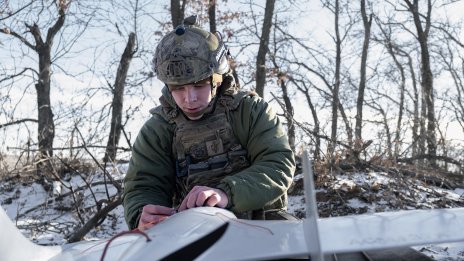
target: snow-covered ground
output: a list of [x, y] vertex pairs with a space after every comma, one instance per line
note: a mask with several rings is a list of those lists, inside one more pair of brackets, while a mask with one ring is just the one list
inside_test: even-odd
[[[61, 182], [54, 181], [50, 191], [46, 192], [42, 185], [25, 180], [20, 183], [18, 178], [4, 180], [0, 186], [0, 202], [10, 218], [24, 234], [34, 242], [45, 245], [58, 245], [65, 244], [68, 236], [90, 218], [95, 211], [96, 202], [100, 202], [104, 206], [104, 200], [118, 192], [114, 186], [106, 186], [102, 183], [103, 175], [98, 170], [91, 173], [63, 177]], [[391, 211], [403, 209], [464, 207], [464, 188], [458, 188], [453, 190], [430, 186], [419, 180], [401, 178], [401, 185], [398, 177], [379, 172], [368, 172], [366, 173], [351, 173], [343, 175], [334, 175], [318, 176], [316, 180], [319, 214], [321, 218], [333, 216]], [[119, 206], [111, 212], [101, 224], [86, 235], [85, 240], [110, 237], [120, 232], [127, 230], [123, 215], [123, 208]], [[415, 246], [416, 249], [436, 260], [464, 260], [464, 241], [439, 245]], [[289, 212], [304, 218], [305, 205], [301, 182], [301, 175], [296, 175], [295, 184], [290, 193], [289, 202]], [[114, 179], [121, 183], [128, 165], [124, 164], [108, 169]]]
[[[368, 173], [352, 173], [345, 175], [338, 175], [331, 177], [328, 182], [326, 177], [318, 183], [317, 195], [319, 212], [320, 217], [325, 218], [332, 216], [340, 216], [352, 214], [370, 213], [392, 211], [403, 209], [426, 209], [456, 207], [464, 207], [464, 189], [462, 188], [451, 190], [426, 185], [422, 181], [413, 179], [405, 181], [399, 182], [398, 177], [394, 177], [385, 173], [377, 172], [370, 172]], [[431, 257], [435, 260], [464, 260], [464, 242], [449, 243], [433, 245], [415, 246], [415, 249]], [[295, 184], [300, 187], [290, 192], [288, 211], [301, 217], [305, 214], [304, 201], [304, 196], [301, 190], [302, 175], [295, 176]]]

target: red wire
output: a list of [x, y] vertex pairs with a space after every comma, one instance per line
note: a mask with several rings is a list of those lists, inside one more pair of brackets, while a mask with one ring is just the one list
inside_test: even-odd
[[127, 235], [130, 234], [140, 234], [144, 236], [147, 239], [146, 242], [152, 241], [151, 240], [147, 234], [142, 231], [141, 231], [138, 229], [133, 229], [135, 230], [125, 231], [121, 232], [115, 235], [110, 239], [108, 241], [106, 244], [101, 257], [99, 261], [103, 261], [105, 257], [110, 244], [115, 239], [121, 236]]

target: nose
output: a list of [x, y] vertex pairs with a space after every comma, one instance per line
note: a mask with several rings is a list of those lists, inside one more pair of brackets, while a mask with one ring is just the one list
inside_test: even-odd
[[186, 102], [195, 102], [197, 99], [197, 94], [195, 88], [192, 86], [188, 86], [186, 89], [186, 98], [185, 96]]

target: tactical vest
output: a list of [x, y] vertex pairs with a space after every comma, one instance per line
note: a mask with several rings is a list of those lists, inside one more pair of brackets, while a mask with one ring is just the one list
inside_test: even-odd
[[[230, 120], [230, 112], [238, 108], [243, 98], [256, 95], [252, 92], [238, 92], [233, 88], [227, 88], [218, 94], [215, 110], [196, 121], [189, 120], [181, 113], [179, 108], [171, 106], [164, 95], [160, 99], [161, 105], [151, 110], [151, 114], [158, 114], [170, 123], [176, 125], [173, 140], [172, 149], [176, 162], [176, 194], [173, 200], [174, 205], [179, 205], [194, 185], [201, 185], [215, 187], [225, 177], [236, 173], [250, 166], [247, 152], [240, 144], [233, 131]], [[249, 219], [288, 219], [281, 215], [283, 205], [279, 203], [264, 208], [235, 214], [238, 218]], [[278, 202], [286, 201], [286, 194]]]
[[251, 94], [247, 92], [236, 92], [232, 90], [228, 90], [218, 95], [215, 107], [212, 112], [204, 116], [198, 120], [189, 120], [176, 108], [170, 108], [164, 107], [163, 114], [169, 122], [174, 122], [176, 126], [173, 139], [172, 150], [176, 158], [176, 177], [177, 194], [174, 200], [174, 204], [180, 204], [182, 200], [195, 185], [200, 185], [214, 187], [227, 175], [231, 175], [248, 167], [251, 164], [247, 158], [247, 152], [241, 145], [235, 135], [229, 120], [229, 113], [237, 108], [243, 98]]
[[218, 104], [213, 113], [195, 121], [188, 120], [182, 114], [175, 118], [176, 128], [173, 143], [173, 151], [176, 156], [176, 167], [178, 199], [182, 200], [195, 185], [200, 185], [214, 187], [218, 185], [221, 179], [228, 175], [233, 174], [248, 167], [250, 164], [247, 158], [247, 151], [243, 149], [236, 137], [227, 116], [229, 108], [223, 105], [234, 100], [227, 101], [225, 98], [219, 98]]

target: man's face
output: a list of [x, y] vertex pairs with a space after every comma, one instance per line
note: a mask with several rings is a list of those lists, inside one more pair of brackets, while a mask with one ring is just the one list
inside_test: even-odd
[[212, 99], [211, 90], [211, 79], [206, 79], [198, 82], [182, 85], [170, 85], [168, 86], [174, 99], [176, 103], [181, 109], [184, 113], [189, 119], [194, 120], [199, 119], [204, 114], [204, 110], [208, 107], [209, 104]]

